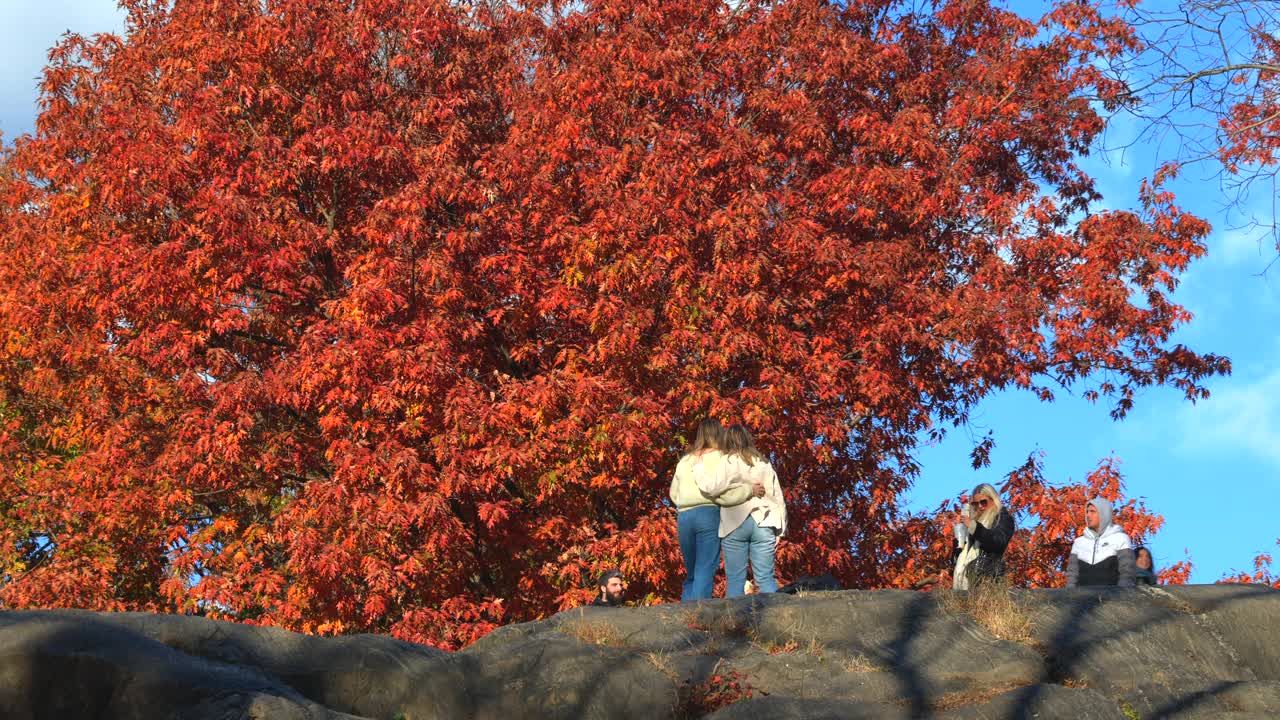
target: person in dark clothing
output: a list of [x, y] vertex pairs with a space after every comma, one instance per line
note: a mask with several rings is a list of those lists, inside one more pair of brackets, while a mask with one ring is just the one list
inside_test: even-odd
[[622, 573], [616, 569], [608, 571], [601, 575], [598, 584], [599, 596], [589, 605], [595, 607], [618, 607], [623, 605], [625, 593], [625, 583]]
[[1135, 550], [1135, 563], [1136, 569], [1135, 578], [1136, 586], [1149, 585], [1156, 586], [1158, 583], [1153, 557], [1149, 549], [1144, 546], [1138, 546]]
[[968, 503], [957, 520], [954, 529], [956, 540], [953, 556], [954, 567], [952, 588], [958, 590], [968, 590], [983, 580], [1003, 577], [1005, 570], [1003, 557], [1015, 530], [1015, 524], [1011, 514], [1004, 508], [995, 487], [984, 483], [975, 488]]
[[1103, 586], [1133, 587], [1135, 583], [1135, 567], [1133, 546], [1130, 539], [1120, 526], [1113, 522], [1113, 510], [1110, 502], [1102, 498], [1093, 498], [1086, 506], [1086, 528], [1083, 534], [1074, 541], [1068, 560], [1066, 571], [1066, 587]]

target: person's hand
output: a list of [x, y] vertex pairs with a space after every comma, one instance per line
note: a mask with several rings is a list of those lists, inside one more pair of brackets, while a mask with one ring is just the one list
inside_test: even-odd
[[763, 497], [766, 493], [765, 487], [762, 483], [756, 482], [752, 486], [752, 496], [758, 498]]
[[971, 517], [962, 517], [961, 520], [965, 526], [969, 533], [973, 533], [975, 529], [976, 525], [976, 520]]

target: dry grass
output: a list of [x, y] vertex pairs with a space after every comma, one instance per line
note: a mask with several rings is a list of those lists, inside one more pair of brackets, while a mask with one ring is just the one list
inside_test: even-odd
[[[988, 701], [998, 696], [1021, 687], [1025, 687], [1025, 683], [1002, 683], [994, 686], [971, 690], [948, 693], [936, 699], [929, 703], [930, 709], [934, 711], [944, 711]], [[905, 699], [898, 702], [905, 703]]]
[[735, 647], [734, 642], [725, 638], [717, 636], [712, 636], [705, 641], [692, 647], [691, 650], [694, 654], [715, 657], [722, 657], [732, 651]]
[[826, 650], [825, 646], [814, 635], [804, 647], [804, 652], [809, 655], [817, 658], [821, 661], [824, 657], [824, 654]]
[[795, 653], [800, 650], [800, 644], [793, 640], [790, 640], [784, 643], [778, 643], [772, 640], [760, 640], [756, 639], [751, 642], [761, 650], [771, 655]]
[[1086, 681], [1076, 678], [1067, 678], [1062, 680], [1060, 684], [1065, 687], [1073, 689], [1088, 689], [1089, 685]]
[[624, 643], [624, 639], [620, 632], [613, 626], [607, 623], [582, 620], [573, 620], [559, 626], [560, 631], [586, 644], [611, 647], [621, 647]]
[[863, 655], [859, 654], [844, 659], [841, 664], [841, 668], [846, 672], [853, 673], [875, 672], [883, 669]]
[[946, 612], [967, 614], [996, 638], [1026, 644], [1032, 641], [1033, 620], [1028, 610], [1014, 600], [1007, 581], [1001, 580], [989, 580], [966, 592], [958, 592], [949, 590], [935, 591], [941, 604]]
[[746, 630], [746, 638], [758, 648], [769, 654], [779, 654], [803, 652], [822, 661], [827, 650], [816, 634], [805, 631], [802, 623], [797, 621], [792, 623], [781, 635], [782, 640], [778, 636], [762, 637], [758, 627], [752, 626]]
[[676, 672], [669, 653], [661, 652], [649, 652], [644, 654], [645, 659], [659, 672], [674, 682], [680, 680]]

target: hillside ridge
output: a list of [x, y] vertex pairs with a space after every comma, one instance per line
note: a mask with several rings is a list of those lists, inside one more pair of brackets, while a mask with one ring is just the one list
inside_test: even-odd
[[887, 590], [823, 592], [798, 596], [768, 595], [638, 608], [577, 608], [540, 621], [504, 626], [457, 654], [376, 635], [318, 637], [191, 616], [57, 610], [0, 612], [0, 717], [23, 720], [59, 718], [225, 720], [252, 718], [279, 720], [511, 720], [515, 718], [726, 720], [766, 717], [776, 720], [936, 718], [986, 720], [1027, 717], [1123, 720], [1160, 718], [1248, 720], [1280, 716], [1280, 591], [1260, 586], [1210, 585], [1149, 588], [1014, 591], [1004, 617], [993, 618], [968, 595]]

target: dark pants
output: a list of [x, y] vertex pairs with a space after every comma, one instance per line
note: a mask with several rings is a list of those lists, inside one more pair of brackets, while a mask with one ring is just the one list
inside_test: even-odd
[[712, 505], [693, 508], [678, 513], [678, 535], [687, 575], [682, 588], [681, 601], [693, 601], [713, 597], [714, 577], [720, 562], [720, 540], [718, 535], [720, 512], [719, 506]]

